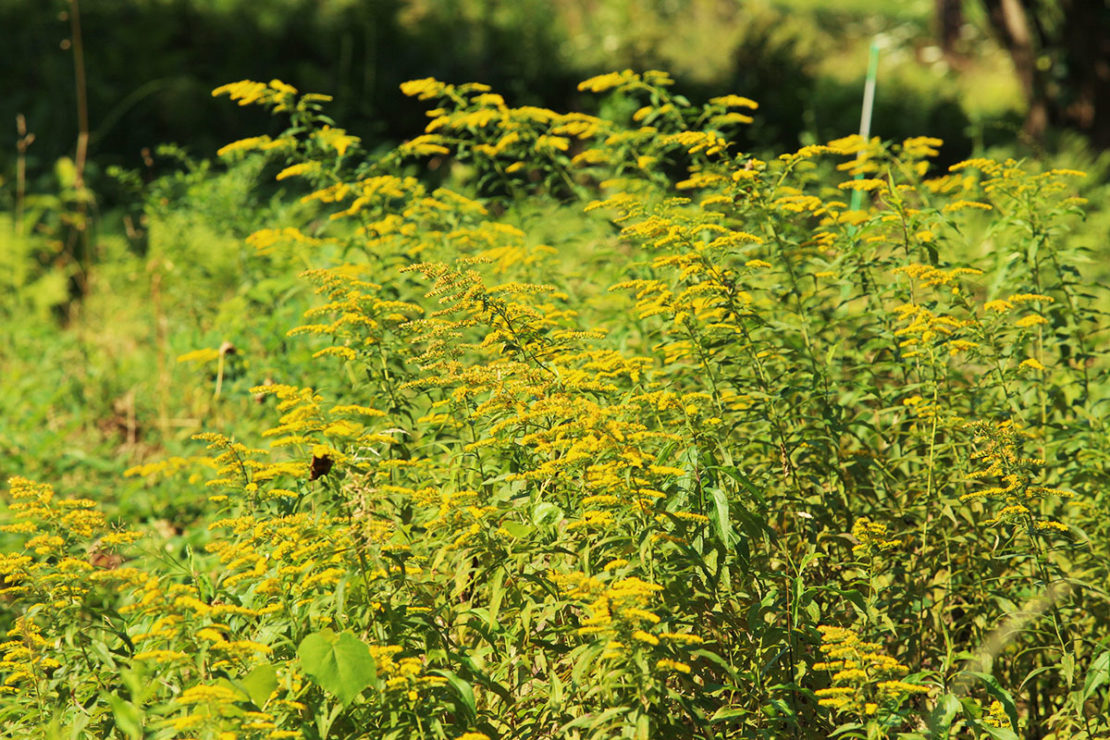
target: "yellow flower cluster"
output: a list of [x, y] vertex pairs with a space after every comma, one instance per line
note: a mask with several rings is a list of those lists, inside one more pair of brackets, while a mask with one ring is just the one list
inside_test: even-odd
[[888, 539], [888, 529], [886, 525], [872, 520], [866, 517], [861, 517], [853, 524], [852, 533], [858, 543], [852, 547], [854, 555], [860, 558], [867, 558], [873, 560], [879, 555], [890, 551], [903, 545], [902, 541], [897, 539]]
[[582, 573], [552, 573], [551, 577], [567, 596], [583, 604], [588, 616], [582, 620], [577, 632], [603, 644], [606, 648], [600, 657], [604, 660], [624, 660], [635, 654], [646, 653], [656, 656], [654, 667], [663, 672], [688, 674], [692, 671], [689, 662], [675, 659], [692, 646], [700, 645], [705, 641], [700, 636], [690, 633], [669, 631], [663, 628], [663, 618], [649, 608], [662, 587], [634, 576], [616, 579], [588, 576]]
[[821, 651], [827, 660], [814, 664], [814, 670], [830, 671], [832, 686], [815, 691], [820, 705], [834, 709], [837, 713], [852, 714], [864, 719], [889, 711], [908, 696], [927, 693], [928, 687], [900, 680], [909, 672], [908, 667], [882, 652], [881, 646], [875, 643], [863, 641], [855, 631], [845, 628], [821, 625], [817, 628], [822, 636]]
[[987, 526], [1007, 522], [1015, 522], [1023, 525], [1030, 534], [1054, 531], [1067, 532], [1070, 528], [1046, 514], [1045, 500], [1057, 498], [1068, 499], [1074, 496], [1073, 492], [1053, 487], [1038, 485], [1034, 482], [1044, 461], [1040, 459], [1024, 457], [1019, 453], [1028, 434], [1012, 419], [993, 424], [981, 420], [970, 425], [973, 435], [971, 459], [977, 461], [979, 468], [967, 475], [968, 482], [976, 487], [961, 496], [962, 501], [986, 500], [1001, 504], [1001, 508], [983, 522]]

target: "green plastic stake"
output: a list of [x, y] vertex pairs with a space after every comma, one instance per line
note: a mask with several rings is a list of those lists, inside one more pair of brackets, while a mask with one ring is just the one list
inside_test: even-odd
[[[866, 79], [860, 125], [860, 136], [866, 143], [870, 138], [871, 122], [875, 95], [879, 52], [879, 42], [877, 37], [871, 41], [868, 69]], [[859, 210], [862, 204], [863, 192], [859, 190], [854, 190], [851, 197], [851, 210]], [[859, 173], [854, 178], [858, 180], [863, 178], [863, 174]], [[859, 152], [857, 158], [861, 158], [864, 152]]]

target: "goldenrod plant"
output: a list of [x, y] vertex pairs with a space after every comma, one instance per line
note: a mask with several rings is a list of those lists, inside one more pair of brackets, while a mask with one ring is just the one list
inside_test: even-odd
[[[238, 438], [215, 422], [197, 437], [196, 455], [142, 464], [132, 474], [175, 480], [201, 502], [204, 546], [170, 553], [156, 533], [114, 527], [90, 502], [15, 478], [0, 608], [5, 628], [0, 717], [13, 735], [179, 738], [743, 738], [1110, 737], [1110, 614], [1106, 593], [1106, 368], [1096, 287], [1083, 282], [1083, 248], [1067, 238], [1083, 208], [1072, 185], [1081, 173], [976, 159], [939, 172], [931, 162], [942, 142], [926, 136], [895, 143], [849, 137], [769, 158], [737, 150], [757, 103], [732, 94], [698, 105], [673, 92], [666, 73], [627, 71], [590, 78], [580, 89], [619, 100], [613, 118], [514, 106], [484, 85], [415, 80], [401, 89], [429, 106], [426, 130], [390, 151], [372, 155], [323, 113], [324, 100], [279, 81], [234, 83], [215, 90], [242, 105], [262, 105], [291, 123], [283, 134], [231, 143], [223, 157], [263, 157], [280, 182], [301, 187], [304, 223], [257, 230], [245, 243], [288, 267], [300, 261], [319, 302], [272, 343], [305, 348], [289, 377], [258, 377], [243, 397], [268, 406], [271, 424]], [[202, 347], [184, 358], [205, 367], [228, 353]], [[864, 192], [862, 209], [850, 209], [850, 191]]]

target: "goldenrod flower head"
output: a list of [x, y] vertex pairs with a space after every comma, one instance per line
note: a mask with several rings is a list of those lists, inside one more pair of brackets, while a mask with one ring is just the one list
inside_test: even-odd
[[345, 130], [340, 128], [336, 128], [326, 125], [316, 131], [314, 135], [324, 146], [335, 150], [339, 156], [343, 156], [352, 145], [357, 145], [360, 141], [359, 137], [354, 136], [347, 134]]
[[943, 140], [937, 138], [925, 136], [919, 136], [905, 139], [902, 144], [903, 153], [910, 158], [918, 159], [937, 156], [939, 153], [939, 147], [943, 145]]
[[433, 78], [430, 77], [421, 79], [408, 81], [401, 84], [400, 88], [403, 94], [410, 97], [416, 97], [421, 100], [425, 100], [438, 97], [453, 89], [453, 86], [448, 85]]
[[1015, 306], [1009, 301], [1001, 299], [997, 299], [986, 302], [984, 305], [984, 310], [1000, 313], [1011, 309]]
[[890, 551], [902, 545], [901, 540], [889, 539], [886, 525], [878, 522], [874, 522], [865, 517], [856, 520], [852, 530], [853, 535], [859, 543], [853, 547], [853, 553], [858, 557], [866, 557], [873, 558], [878, 554]]
[[659, 659], [656, 663], [656, 668], [664, 670], [686, 674], [691, 673], [691, 668], [689, 664], [679, 661], [663, 658], [665, 659]]
[[727, 108], [738, 107], [757, 109], [759, 106], [758, 102], [748, 98], [732, 94], [715, 97], [710, 99], [709, 103], [715, 105], [719, 105]]
[[887, 186], [886, 181], [880, 179], [870, 178], [859, 179], [843, 182], [838, 185], [838, 188], [848, 190], [867, 192], [871, 192]]
[[1037, 314], [1030, 314], [1019, 319], [1015, 322], [1015, 326], [1022, 328], [1030, 328], [1035, 326], [1047, 324], [1048, 320], [1042, 316]]
[[617, 88], [634, 81], [639, 81], [640, 77], [630, 69], [627, 69], [622, 72], [614, 72], [596, 76], [588, 79], [580, 83], [577, 88], [581, 91], [588, 91], [598, 93]]
[[946, 213], [950, 213], [968, 209], [974, 209], [988, 211], [994, 209], [991, 205], [983, 202], [963, 200], [957, 200], [945, 205], [942, 210]]
[[238, 701], [239, 697], [233, 689], [223, 686], [217, 686], [198, 685], [187, 688], [177, 697], [172, 702], [185, 705], [194, 704], [204, 704], [208, 703], [219, 704], [229, 704]]

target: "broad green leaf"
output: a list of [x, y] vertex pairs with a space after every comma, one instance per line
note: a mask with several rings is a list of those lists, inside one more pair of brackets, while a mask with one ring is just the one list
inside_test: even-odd
[[241, 688], [246, 691], [252, 702], [260, 709], [264, 707], [272, 692], [276, 689], [278, 684], [276, 667], [269, 664], [255, 666], [248, 674], [238, 681]]
[[1110, 651], [1105, 651], [1096, 657], [1092, 662], [1089, 668], [1085, 679], [1082, 697], [1084, 703], [1103, 685], [1110, 681]]
[[951, 693], [947, 693], [939, 699], [928, 719], [929, 728], [931, 737], [939, 738], [948, 736], [954, 718], [960, 713], [962, 706], [957, 696]]
[[501, 525], [512, 537], [519, 539], [525, 539], [529, 537], [533, 531], [532, 527], [519, 522], [508, 520]]
[[143, 738], [142, 719], [140, 711], [135, 705], [114, 694], [110, 694], [106, 697], [111, 707], [116, 727], [128, 737], [137, 740]]
[[445, 677], [456, 695], [457, 703], [466, 715], [468, 720], [472, 725], [477, 719], [476, 703], [473, 689], [469, 683], [451, 671], [443, 670], [437, 670], [432, 672]]
[[377, 683], [376, 664], [367, 645], [348, 630], [338, 634], [328, 628], [306, 636], [300, 644], [297, 651], [304, 671], [315, 683], [347, 705], [366, 688]]
[[554, 504], [549, 502], [540, 502], [534, 508], [532, 514], [533, 525], [542, 526], [546, 524], [554, 524], [562, 518], [563, 514], [562, 510]]

